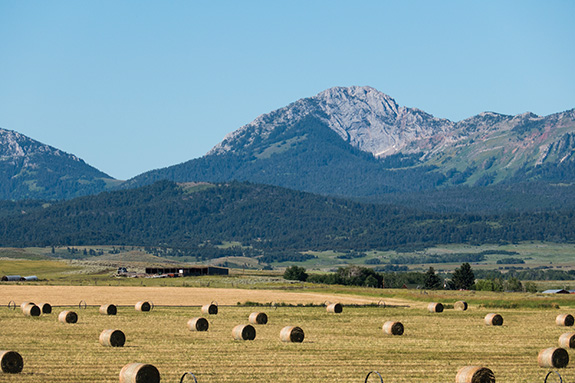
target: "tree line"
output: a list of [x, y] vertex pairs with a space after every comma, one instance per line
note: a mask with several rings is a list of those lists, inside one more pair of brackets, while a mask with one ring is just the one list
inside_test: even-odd
[[530, 281], [523, 283], [517, 274], [507, 274], [495, 273], [480, 279], [469, 263], [464, 262], [450, 274], [438, 275], [433, 267], [429, 267], [427, 272], [404, 272], [378, 273], [372, 269], [354, 265], [339, 268], [336, 272], [321, 274], [308, 274], [304, 267], [294, 265], [286, 268], [283, 275], [284, 279], [289, 280], [307, 281], [313, 283], [345, 285], [379, 288], [404, 288], [414, 286], [418, 288], [432, 290], [446, 289], [453, 290], [505, 291], [518, 292], [522, 291], [533, 292], [537, 291], [536, 285]]

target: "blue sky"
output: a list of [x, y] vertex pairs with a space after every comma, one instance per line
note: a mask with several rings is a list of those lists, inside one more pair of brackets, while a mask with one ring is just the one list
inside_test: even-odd
[[144, 0], [50, 1], [0, 0], [0, 127], [16, 131], [73, 154], [114, 177], [125, 180], [145, 171], [175, 164], [204, 155], [227, 134], [261, 115], [334, 86], [369, 85], [395, 98], [400, 105], [415, 107], [439, 117], [457, 121], [487, 110], [514, 115], [528, 111], [544, 115], [575, 108], [575, 1], [386, 1], [293, 0], [289, 1], [148, 1]]

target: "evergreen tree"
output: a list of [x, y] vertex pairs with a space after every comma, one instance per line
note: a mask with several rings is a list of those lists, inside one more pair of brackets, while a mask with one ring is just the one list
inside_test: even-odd
[[452, 276], [452, 280], [454, 284], [456, 289], [463, 289], [468, 290], [474, 285], [475, 281], [475, 276], [473, 272], [469, 263], [463, 263], [460, 268], [455, 269]]
[[306, 281], [308, 277], [308, 273], [307, 275], [306, 270], [304, 267], [294, 266], [296, 265], [286, 268], [286, 269], [283, 276], [285, 280], [293, 280]]
[[426, 272], [425, 277], [424, 288], [427, 289], [440, 289], [442, 286], [442, 282], [439, 276], [437, 276], [433, 267], [430, 267], [428, 271]]

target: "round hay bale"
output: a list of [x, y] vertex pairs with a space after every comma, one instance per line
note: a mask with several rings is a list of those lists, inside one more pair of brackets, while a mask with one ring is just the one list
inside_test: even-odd
[[120, 330], [111, 329], [103, 330], [99, 337], [99, 341], [102, 346], [113, 347], [123, 347], [125, 343], [126, 339], [125, 334]]
[[332, 303], [327, 306], [326, 309], [328, 313], [341, 313], [343, 310], [343, 306], [339, 303]]
[[106, 304], [108, 305], [104, 305], [100, 306], [99, 311], [100, 314], [105, 315], [116, 315], [117, 313], [117, 307], [113, 304]]
[[267, 324], [268, 320], [268, 315], [262, 312], [254, 312], [250, 314], [249, 319], [249, 323], [254, 324], [258, 324], [263, 325]]
[[160, 374], [158, 370], [155, 366], [149, 364], [137, 363], [133, 363], [124, 366], [120, 372], [120, 376], [119, 383], [160, 383]]
[[39, 303], [38, 306], [41, 310], [43, 314], [51, 314], [52, 312], [52, 306], [48, 303]]
[[553, 368], [564, 368], [568, 366], [569, 360], [569, 355], [567, 351], [563, 348], [555, 348], [551, 347], [540, 351], [538, 355], [538, 363], [540, 367]]
[[136, 303], [135, 308], [138, 311], [144, 312], [148, 312], [151, 311], [152, 306], [151, 305], [149, 302], [145, 301], [141, 301]]
[[21, 304], [20, 306], [22, 311], [24, 311], [25, 307], [29, 305], [35, 305], [35, 303], [27, 301], [26, 301], [22, 303]]
[[439, 313], [443, 312], [444, 308], [443, 304], [434, 302], [428, 304], [428, 311], [434, 313]]
[[494, 313], [490, 313], [485, 316], [484, 320], [486, 325], [495, 326], [502, 326], [503, 322], [503, 319], [501, 315]]
[[556, 317], [556, 324], [559, 326], [573, 326], [575, 323], [575, 318], [570, 314], [561, 314]]
[[19, 353], [14, 351], [0, 351], [0, 370], [4, 373], [9, 373], [13, 374], [20, 373], [23, 369], [23, 359]]
[[484, 367], [476, 366], [467, 366], [460, 368], [456, 376], [456, 383], [495, 383], [495, 377], [493, 373], [490, 369]]
[[575, 332], [568, 332], [570, 333], [565, 333], [560, 336], [559, 339], [559, 346], [563, 348], [575, 348]]
[[292, 342], [299, 343], [303, 342], [304, 338], [305, 337], [304, 332], [300, 327], [294, 326], [286, 326], [281, 330], [280, 335], [280, 339], [284, 342]]
[[196, 317], [191, 319], [187, 322], [187, 326], [190, 331], [208, 331], [209, 327], [209, 323], [208, 320], [202, 317]]
[[464, 311], [465, 311], [468, 309], [468, 305], [467, 302], [463, 301], [457, 301], [456, 303], [455, 301], [454, 308], [455, 310]]
[[386, 321], [383, 325], [382, 329], [386, 334], [391, 335], [403, 335], [404, 331], [404, 327], [402, 323], [400, 322], [390, 321]]
[[235, 340], [254, 340], [256, 336], [256, 331], [254, 327], [248, 324], [246, 325], [238, 325], [234, 327], [232, 331], [232, 335]]
[[217, 315], [218, 313], [218, 308], [217, 304], [211, 303], [203, 306], [202, 305], [201, 312], [204, 314], [213, 315]]
[[41, 315], [41, 311], [43, 311], [37, 305], [33, 304], [29, 304], [23, 308], [23, 313], [27, 316], [29, 316], [36, 317]]
[[77, 323], [78, 319], [78, 314], [72, 311], [63, 311], [59, 314], [58, 318], [59, 322], [64, 323]]

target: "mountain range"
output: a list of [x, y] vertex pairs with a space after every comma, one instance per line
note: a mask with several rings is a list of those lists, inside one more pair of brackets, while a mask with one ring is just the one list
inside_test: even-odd
[[370, 87], [330, 88], [313, 97], [299, 100], [285, 107], [259, 117], [251, 123], [231, 133], [203, 157], [170, 167], [147, 172], [126, 182], [124, 186], [140, 186], [162, 179], [181, 182], [190, 180], [215, 182], [235, 179], [275, 185], [317, 193], [354, 197], [371, 197], [389, 193], [401, 193], [446, 188], [459, 185], [473, 186], [534, 181], [570, 183], [575, 180], [575, 109], [543, 117], [528, 113], [512, 116], [488, 112], [457, 122], [437, 118], [418, 109], [400, 106], [390, 97]]
[[432, 192], [464, 187], [512, 187], [517, 184], [563, 185], [575, 182], [575, 109], [542, 117], [529, 113], [511, 116], [488, 112], [457, 122], [435, 117], [421, 110], [398, 105], [394, 99], [370, 87], [335, 87], [261, 116], [227, 136], [204, 156], [170, 167], [149, 171], [124, 182], [117, 181], [75, 157], [11, 131], [0, 130], [0, 199], [65, 199], [117, 188], [131, 188], [150, 184], [163, 179], [179, 182], [223, 182], [235, 180], [273, 185], [321, 194], [377, 200], [387, 200], [415, 192]]

